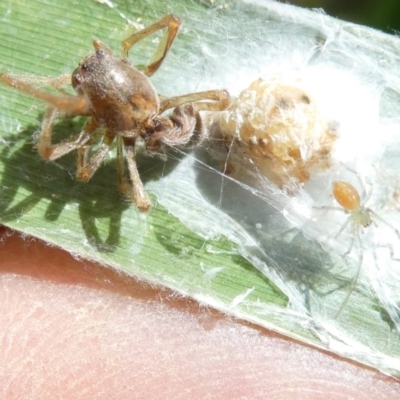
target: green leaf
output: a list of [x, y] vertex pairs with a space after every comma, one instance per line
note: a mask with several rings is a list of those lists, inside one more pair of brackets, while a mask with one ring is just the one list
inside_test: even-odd
[[[337, 254], [325, 251], [316, 240], [308, 239], [300, 229], [291, 228], [274, 205], [274, 195], [263, 196], [252, 188], [225, 179], [201, 150], [188, 154], [172, 151], [167, 162], [143, 156], [138, 166], [155, 207], [144, 215], [118, 192], [113, 153], [87, 185], [74, 180], [75, 155], [68, 155], [55, 162], [45, 162], [35, 152], [33, 139], [39, 129], [45, 105], [8, 87], [0, 86], [0, 223], [61, 247], [78, 256], [88, 258], [154, 283], [164, 285], [227, 313], [259, 324], [305, 342], [372, 366], [394, 375], [400, 375], [400, 339], [386, 310], [365, 281], [361, 279], [339, 319], [333, 318], [348, 290], [354, 267]], [[321, 43], [344, 42], [325, 53], [322, 62], [350, 71], [367, 60], [370, 74], [380, 74], [379, 65], [384, 63], [388, 75], [396, 76], [398, 40], [381, 33], [335, 20], [320, 14], [273, 2], [217, 1], [87, 1], [68, 0], [56, 3], [44, 0], [25, 1], [16, 0], [0, 5], [1, 24], [0, 71], [53, 77], [73, 71], [81, 60], [92, 51], [91, 39], [97, 36], [118, 54], [121, 41], [134, 31], [148, 25], [171, 11], [182, 18], [184, 25], [165, 62], [152, 80], [159, 93], [169, 96], [209, 89], [226, 88], [235, 94], [266, 72], [278, 71], [289, 62], [300, 60], [293, 68], [301, 71], [301, 56], [312, 60], [313, 50]], [[138, 44], [130, 54], [135, 65], [146, 65], [156, 47], [154, 36]], [[55, 123], [55, 137], [59, 139], [80, 131], [84, 118]], [[396, 90], [386, 92], [382, 113], [395, 119], [399, 110], [399, 96]]]

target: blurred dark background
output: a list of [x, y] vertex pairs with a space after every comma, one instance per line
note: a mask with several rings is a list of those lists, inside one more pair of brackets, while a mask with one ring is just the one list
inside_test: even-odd
[[294, 0], [282, 1], [283, 2], [310, 8], [322, 8], [327, 14], [341, 19], [376, 28], [393, 34], [400, 32], [400, 0]]

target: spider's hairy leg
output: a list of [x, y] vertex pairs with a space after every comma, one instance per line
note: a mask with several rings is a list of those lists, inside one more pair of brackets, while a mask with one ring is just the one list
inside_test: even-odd
[[107, 155], [115, 137], [115, 134], [108, 131], [104, 134], [103, 142], [100, 147], [93, 156], [89, 160], [88, 158], [89, 146], [82, 146], [78, 148], [78, 167], [77, 171], [76, 176], [78, 180], [86, 182], [92, 177], [103, 161], [106, 155]]
[[192, 104], [188, 104], [174, 108], [173, 114], [168, 118], [163, 118], [159, 120], [161, 129], [147, 138], [146, 143], [146, 150], [150, 153], [157, 153], [164, 154], [165, 150], [163, 145], [174, 147], [191, 147], [201, 142], [202, 138], [202, 121], [199, 113]]
[[101, 50], [102, 50], [106, 53], [110, 55], [113, 55], [112, 50], [106, 45], [98, 39], [94, 39], [92, 43], [93, 43], [94, 48], [96, 51]]
[[122, 137], [118, 135], [116, 139], [117, 143], [117, 160], [116, 158], [117, 163], [118, 185], [120, 191], [124, 194], [128, 195], [130, 187], [127, 181], [125, 173], [124, 157], [123, 148], [123, 142]]
[[220, 111], [224, 110], [229, 107], [231, 99], [229, 93], [225, 90], [212, 90], [208, 91], [187, 94], [185, 95], [168, 98], [161, 101], [160, 106], [160, 114], [166, 110], [172, 108], [174, 108], [183, 104], [194, 103], [194, 105], [198, 111]]
[[123, 147], [124, 143], [121, 136], [117, 136], [116, 141], [117, 139], [117, 160], [116, 158], [117, 163], [118, 185], [119, 191], [125, 195], [129, 197], [135, 202], [132, 187], [129, 183], [126, 177], [125, 171], [124, 152]]
[[84, 129], [78, 134], [73, 136], [58, 144], [52, 145], [52, 125], [59, 112], [58, 110], [51, 107], [47, 108], [43, 118], [40, 135], [39, 135], [37, 147], [39, 155], [48, 160], [55, 160], [75, 149], [79, 148], [91, 139], [91, 133], [98, 127], [97, 123], [91, 120], [86, 123]]
[[51, 78], [50, 80], [50, 84], [56, 89], [62, 93], [66, 95], [68, 95], [68, 94], [63, 88], [63, 86], [71, 85], [71, 74], [63, 74], [56, 78]]
[[87, 101], [84, 96], [77, 96], [66, 94], [59, 96], [43, 91], [26, 82], [23, 78], [15, 76], [11, 74], [1, 73], [0, 76], [0, 81], [5, 84], [29, 95], [43, 101], [48, 103], [55, 108], [68, 112], [69, 115], [88, 115], [88, 106]]
[[167, 28], [167, 29], [160, 42], [149, 64], [144, 71], [145, 75], [150, 76], [155, 73], [162, 63], [172, 44], [178, 32], [181, 22], [180, 18], [173, 14], [168, 14], [162, 18], [162, 19], [140, 31], [133, 34], [127, 38], [122, 43], [122, 58], [125, 59], [128, 57], [129, 50], [140, 40], [162, 29]]
[[31, 75], [7, 74], [10, 79], [21, 81], [27, 84], [34, 85], [41, 85], [52, 86], [59, 91], [64, 94], [69, 95], [63, 88], [63, 86], [71, 86], [71, 74], [63, 74], [55, 78], [53, 77], [46, 77]]
[[[117, 164], [119, 183], [119, 188], [121, 192], [127, 195], [132, 199], [139, 210], [143, 212], [148, 211], [151, 206], [150, 200], [141, 180], [137, 167], [135, 159], [135, 138], [122, 138], [118, 136], [117, 139]], [[123, 156], [122, 141], [124, 145], [126, 157], [128, 165], [128, 169], [132, 185], [130, 185], [126, 179]]]

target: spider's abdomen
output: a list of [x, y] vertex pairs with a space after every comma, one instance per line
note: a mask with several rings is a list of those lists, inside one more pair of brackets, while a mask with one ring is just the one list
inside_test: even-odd
[[333, 195], [336, 200], [342, 207], [348, 211], [354, 211], [360, 207], [360, 197], [358, 192], [353, 185], [348, 182], [344, 181], [333, 181]]

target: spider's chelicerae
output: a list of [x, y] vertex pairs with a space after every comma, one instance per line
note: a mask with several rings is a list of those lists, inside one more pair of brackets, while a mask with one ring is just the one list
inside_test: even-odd
[[[228, 107], [230, 100], [229, 94], [224, 90], [214, 90], [189, 94], [170, 98], [159, 96], [148, 78], [160, 67], [178, 32], [181, 22], [177, 16], [172, 14], [164, 16], [161, 20], [130, 36], [122, 42], [122, 59], [116, 58], [110, 49], [99, 40], [93, 40], [94, 54], [86, 57], [72, 73], [55, 79], [41, 78], [31, 78], [4, 73], [0, 74], [0, 81], [49, 104], [44, 116], [38, 141], [38, 153], [47, 160], [55, 160], [73, 150], [77, 150], [77, 180], [88, 181], [100, 166], [115, 138], [117, 143], [117, 165], [120, 190], [131, 197], [140, 211], [147, 211], [152, 205], [140, 179], [135, 160], [135, 144], [138, 138], [144, 140], [146, 150], [152, 154], [163, 154], [166, 146], [176, 146], [187, 147], [195, 144], [201, 139], [202, 127], [199, 110], [223, 110]], [[149, 65], [142, 72], [133, 67], [127, 59], [130, 48], [140, 40], [155, 32], [167, 28]], [[80, 133], [58, 144], [52, 144], [52, 124], [58, 116], [70, 118], [81, 116], [90, 117]], [[32, 81], [50, 83], [64, 94], [58, 96], [38, 89], [31, 84]], [[62, 90], [61, 85], [70, 81], [77, 95], [70, 95]], [[91, 156], [91, 146], [102, 137], [102, 142], [99, 149]], [[123, 152], [126, 157], [131, 185], [126, 179]], [[175, 108], [169, 117], [160, 116], [164, 111]]]

